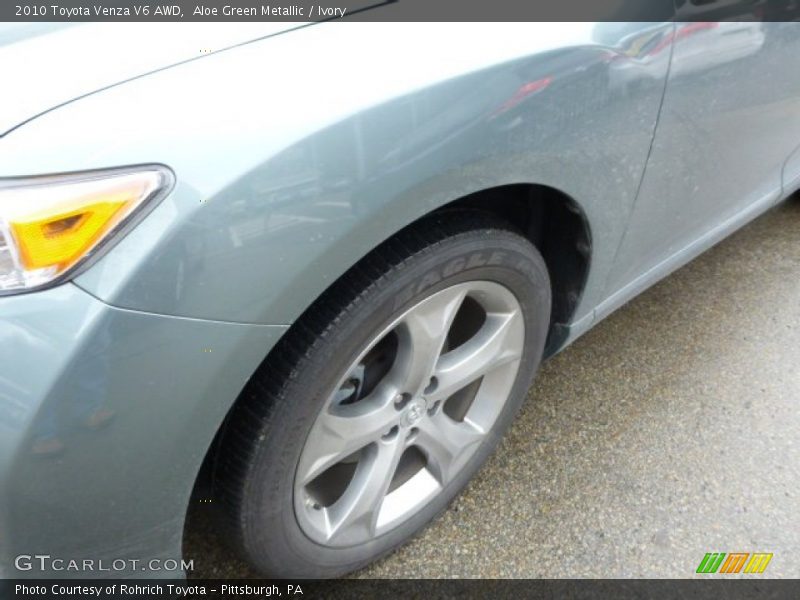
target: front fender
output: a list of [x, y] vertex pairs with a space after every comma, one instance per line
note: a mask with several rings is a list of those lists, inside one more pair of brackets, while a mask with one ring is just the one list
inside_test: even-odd
[[[228, 50], [99, 92], [41, 116], [0, 140], [1, 174], [13, 176], [150, 162], [169, 164], [179, 180], [174, 193], [75, 283], [113, 306], [171, 315], [256, 324], [290, 324], [334, 280], [376, 245], [426, 213], [469, 193], [509, 183], [540, 183], [559, 189], [580, 203], [593, 229], [594, 256], [578, 319], [595, 305], [631, 210], [652, 137], [667, 68], [668, 55], [637, 57], [624, 53], [638, 27], [650, 37], [668, 31], [671, 25], [633, 24], [616, 29], [607, 24], [387, 24], [329, 23]], [[614, 84], [621, 60], [626, 63], [624, 90]]]

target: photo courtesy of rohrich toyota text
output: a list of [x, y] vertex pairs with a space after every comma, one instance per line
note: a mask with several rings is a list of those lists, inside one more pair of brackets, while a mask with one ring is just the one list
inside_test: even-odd
[[303, 595], [302, 585], [298, 584], [285, 584], [281, 586], [276, 585], [230, 584], [222, 583], [207, 587], [202, 585], [170, 583], [150, 583], [142, 584], [131, 581], [126, 583], [93, 583], [81, 584], [69, 583], [27, 584], [19, 583], [15, 584], [15, 593], [20, 597], [94, 597], [98, 598], [115, 597], [149, 597], [184, 598], [210, 596], [224, 597], [229, 595], [262, 598], [276, 597], [285, 595], [291, 597]]
[[786, 0], [435, 0], [168, 0], [13, 0], [0, 8], [0, 600], [36, 598], [529, 598], [797, 598], [800, 593], [800, 116], [800, 4]]

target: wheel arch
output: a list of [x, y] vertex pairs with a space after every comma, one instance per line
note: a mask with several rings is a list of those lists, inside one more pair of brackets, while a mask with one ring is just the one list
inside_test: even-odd
[[[326, 252], [320, 254], [306, 271], [298, 273], [284, 297], [288, 299], [303, 296], [294, 286], [306, 286], [308, 280], [317, 281], [322, 269], [328, 278], [324, 286], [317, 283], [314, 293], [306, 296], [307, 300], [301, 304], [293, 303], [291, 325], [301, 320], [305, 311], [372, 251], [381, 244], [434, 213], [456, 210], [477, 209], [499, 217], [515, 227], [539, 250], [547, 265], [552, 286], [553, 306], [545, 358], [554, 354], [566, 343], [569, 330], [587, 285], [593, 253], [590, 219], [580, 203], [567, 193], [550, 185], [526, 182], [511, 183], [497, 182], [493, 185], [447, 198], [428, 193], [441, 185], [428, 183], [398, 196], [366, 219], [350, 228], [347, 235], [329, 245]], [[443, 183], [452, 190], [455, 186], [449, 180]], [[361, 241], [360, 245], [352, 243], [353, 237]]]
[[515, 225], [537, 248], [547, 264], [552, 287], [553, 303], [549, 333], [545, 356], [554, 354], [566, 340], [567, 328], [573, 317], [580, 301], [588, 278], [592, 253], [592, 240], [589, 220], [579, 204], [572, 198], [558, 189], [545, 185], [526, 183], [501, 185], [481, 190], [460, 198], [444, 205], [438, 211], [473, 208], [492, 213]]

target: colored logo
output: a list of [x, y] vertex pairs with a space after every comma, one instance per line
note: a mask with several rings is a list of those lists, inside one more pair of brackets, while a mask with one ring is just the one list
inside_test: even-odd
[[763, 573], [766, 569], [773, 556], [773, 553], [706, 553], [696, 570], [697, 573], [708, 574], [718, 573], [723, 574], [737, 574], [741, 572], [751, 574], [758, 574]]

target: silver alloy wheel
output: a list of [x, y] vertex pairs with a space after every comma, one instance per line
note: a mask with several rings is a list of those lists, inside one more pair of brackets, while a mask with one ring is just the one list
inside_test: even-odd
[[294, 486], [295, 512], [303, 532], [316, 542], [333, 548], [360, 544], [377, 537], [413, 516], [460, 473], [492, 428], [504, 406], [518, 373], [525, 337], [524, 324], [518, 299], [505, 287], [490, 281], [474, 281], [451, 286], [417, 303], [374, 337], [344, 374], [311, 429], [297, 467]]

